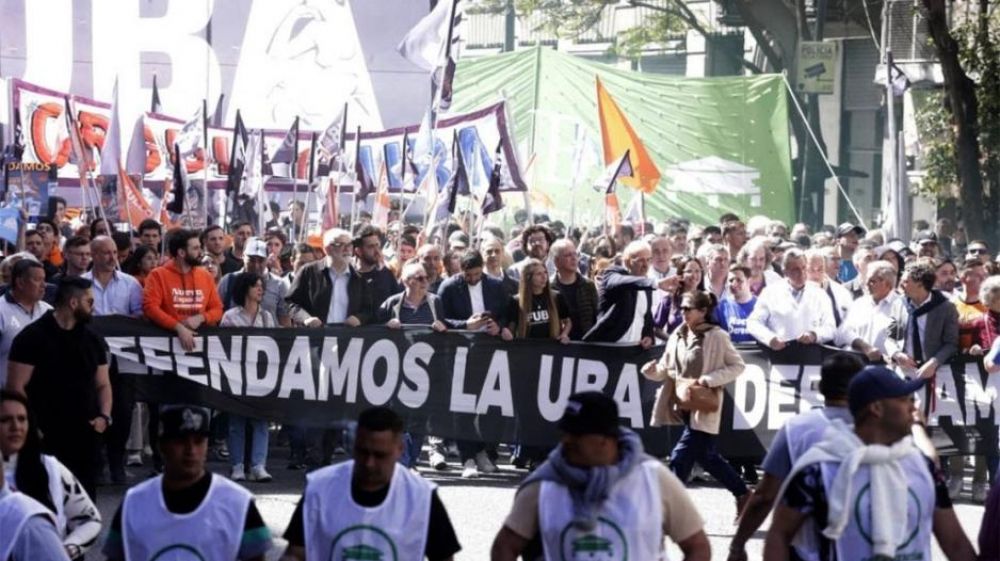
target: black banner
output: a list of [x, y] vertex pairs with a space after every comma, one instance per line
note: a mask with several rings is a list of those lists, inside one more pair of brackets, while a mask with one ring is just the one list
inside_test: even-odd
[[[142, 321], [115, 317], [96, 318], [92, 327], [104, 337], [122, 372], [132, 374], [140, 398], [156, 402], [193, 402], [241, 415], [313, 426], [325, 426], [352, 418], [371, 405], [388, 405], [406, 418], [408, 431], [451, 438], [545, 446], [557, 439], [556, 423], [571, 392], [590, 389], [602, 391], [618, 401], [623, 424], [639, 431], [650, 453], [665, 457], [681, 432], [681, 427], [648, 427], [658, 384], [645, 379], [640, 372], [643, 363], [660, 357], [662, 346], [644, 351], [634, 346], [559, 343], [540, 340], [504, 340], [472, 332], [437, 333], [423, 328], [391, 330], [384, 327], [297, 329], [201, 328], [193, 352], [183, 352], [176, 336]], [[719, 445], [725, 456], [754, 458], [763, 456], [774, 435], [789, 418], [823, 403], [818, 391], [819, 365], [831, 348], [794, 345], [778, 353], [753, 348], [740, 350], [748, 367], [726, 390]], [[939, 370], [935, 413], [930, 424], [940, 424], [936, 443], [946, 452], [967, 451], [980, 447], [983, 438], [996, 440], [996, 417], [993, 405], [1000, 377], [988, 376], [976, 363], [960, 361]]]

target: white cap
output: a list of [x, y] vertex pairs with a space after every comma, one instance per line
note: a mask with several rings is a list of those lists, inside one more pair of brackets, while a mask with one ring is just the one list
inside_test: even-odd
[[244, 252], [246, 256], [265, 258], [268, 256], [266, 242], [258, 237], [252, 237], [247, 240]]

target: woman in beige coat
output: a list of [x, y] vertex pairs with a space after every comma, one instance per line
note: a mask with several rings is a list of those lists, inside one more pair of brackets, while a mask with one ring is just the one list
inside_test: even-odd
[[[664, 382], [657, 395], [653, 413], [652, 426], [684, 423], [684, 432], [671, 453], [669, 468], [684, 482], [696, 461], [735, 496], [738, 513], [748, 496], [748, 490], [742, 479], [717, 451], [716, 442], [720, 427], [724, 386], [738, 377], [744, 371], [744, 362], [732, 344], [729, 335], [714, 322], [717, 300], [713, 294], [702, 291], [694, 291], [684, 295], [680, 304], [684, 323], [670, 335], [662, 358], [644, 365], [643, 374], [650, 379]], [[714, 409], [688, 411], [680, 408], [680, 397], [688, 385], [711, 389], [718, 404]]]

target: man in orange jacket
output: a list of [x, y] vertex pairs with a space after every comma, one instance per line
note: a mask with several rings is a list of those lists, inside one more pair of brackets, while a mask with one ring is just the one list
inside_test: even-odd
[[150, 272], [145, 283], [143, 299], [143, 311], [147, 318], [160, 327], [175, 331], [184, 350], [193, 351], [195, 331], [203, 324], [214, 325], [220, 321], [223, 313], [223, 306], [211, 274], [199, 266], [202, 251], [198, 233], [192, 230], [181, 229], [171, 232], [167, 247], [172, 260]]

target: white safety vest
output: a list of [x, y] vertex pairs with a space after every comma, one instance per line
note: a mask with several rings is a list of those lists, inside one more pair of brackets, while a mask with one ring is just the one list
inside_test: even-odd
[[0, 560], [7, 561], [11, 556], [14, 546], [21, 531], [30, 518], [34, 516], [44, 516], [55, 524], [53, 514], [42, 504], [30, 497], [22, 493], [14, 492], [8, 490], [6, 494], [0, 501]]
[[235, 561], [238, 555], [247, 514], [252, 496], [246, 489], [218, 475], [212, 475], [209, 491], [195, 511], [184, 514], [171, 513], [166, 507], [162, 492], [162, 476], [156, 477], [129, 489], [124, 500], [121, 519], [123, 543], [127, 561], [225, 561]]
[[[43, 465], [48, 475], [48, 491], [55, 509], [55, 518], [57, 530], [60, 537], [65, 537], [67, 524], [65, 513], [65, 492], [62, 483], [62, 472], [60, 468], [61, 464], [54, 457], [47, 455], [42, 455]], [[13, 491], [19, 491], [16, 484], [16, 467], [5, 463], [5, 476], [7, 487]], [[0, 560], [5, 559], [0, 556]]]
[[663, 544], [663, 515], [657, 470], [660, 469], [656, 460], [647, 460], [614, 485], [607, 499], [599, 509], [597, 526], [592, 531], [582, 531], [573, 525], [573, 501], [567, 488], [555, 482], [545, 481], [541, 483], [539, 498], [539, 530], [546, 560], [554, 561], [571, 560], [666, 560]]
[[[822, 409], [814, 409], [791, 418], [783, 428], [786, 434], [786, 438], [790, 459], [790, 465], [794, 465], [807, 450], [822, 439], [824, 432], [831, 422]], [[807, 517], [792, 540], [792, 546], [803, 561], [819, 561], [819, 543], [817, 538], [816, 521], [811, 517]]]
[[[902, 542], [897, 544], [896, 559], [911, 561], [932, 561], [931, 536], [936, 498], [934, 483], [923, 455], [915, 452], [899, 460], [907, 479], [908, 485], [905, 510], [907, 521], [905, 535]], [[848, 524], [843, 534], [835, 543], [837, 558], [843, 560], [867, 559], [872, 556], [871, 527], [872, 516], [903, 516], [903, 498], [899, 499], [899, 510], [889, 513], [871, 513], [870, 494], [870, 466], [862, 465], [854, 476], [853, 482], [854, 496], [850, 498], [850, 512]], [[825, 462], [821, 465], [824, 486], [828, 493], [841, 463]]]
[[388, 493], [382, 504], [374, 507], [363, 507], [354, 502], [351, 491], [351, 484], [354, 462], [348, 461], [309, 473], [304, 499], [303, 519], [306, 547], [306, 558], [312, 560], [359, 561], [368, 560], [391, 561], [424, 560], [429, 523], [433, 485], [399, 465], [395, 466]]

